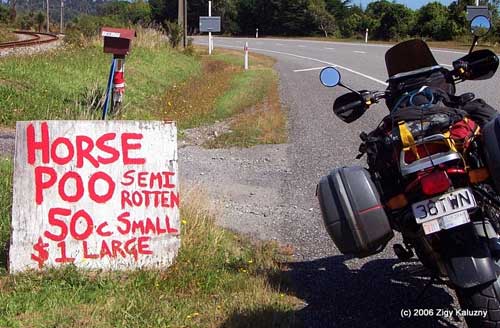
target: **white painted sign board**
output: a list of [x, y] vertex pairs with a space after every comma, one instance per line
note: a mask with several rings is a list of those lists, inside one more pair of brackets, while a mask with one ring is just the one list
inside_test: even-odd
[[177, 167], [177, 131], [174, 123], [125, 121], [35, 121], [17, 123], [12, 217], [12, 231], [9, 255], [9, 271], [14, 273], [30, 269], [42, 269], [71, 263], [80, 268], [114, 270], [141, 268], [162, 268], [171, 265], [180, 247], [179, 199]]

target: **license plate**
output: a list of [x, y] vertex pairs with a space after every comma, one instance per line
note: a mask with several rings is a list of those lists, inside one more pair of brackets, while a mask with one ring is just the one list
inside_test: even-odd
[[476, 201], [470, 189], [464, 188], [429, 199], [413, 204], [412, 209], [417, 223], [421, 224], [425, 222], [437, 219], [441, 217], [476, 207]]
[[422, 223], [423, 229], [426, 235], [437, 232], [441, 230], [445, 230], [453, 228], [470, 222], [469, 216], [467, 211], [460, 211], [462, 212], [457, 212], [443, 217]]

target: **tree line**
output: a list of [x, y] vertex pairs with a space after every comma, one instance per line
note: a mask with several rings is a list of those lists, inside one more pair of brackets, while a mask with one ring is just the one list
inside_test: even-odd
[[[398, 40], [410, 37], [420, 37], [437, 40], [451, 40], [467, 35], [469, 27], [466, 17], [466, 6], [475, 4], [475, 0], [457, 0], [446, 6], [438, 2], [431, 2], [416, 11], [394, 1], [381, 0], [371, 2], [365, 7], [348, 0], [212, 0], [212, 14], [222, 18], [222, 33], [229, 35], [254, 35], [257, 27], [260, 35], [303, 36], [321, 35], [342, 38], [364, 38], [365, 32], [368, 28], [370, 39], [387, 40]], [[85, 29], [95, 29], [97, 25], [104, 24], [113, 26], [132, 24], [166, 26], [167, 22], [175, 22], [177, 18], [177, 8], [178, 0], [135, 0], [131, 1], [81, 0], [65, 0], [65, 18], [73, 26], [83, 25]], [[188, 34], [198, 34], [199, 17], [208, 15], [208, 0], [187, 0], [188, 8]], [[46, 0], [15, 0], [17, 8], [21, 13], [19, 21], [27, 21], [26, 16], [31, 17], [33, 26], [40, 25], [41, 16], [36, 17], [32, 12], [42, 10]], [[493, 23], [493, 31], [489, 36], [492, 41], [500, 40], [500, 21], [498, 11], [500, 0], [480, 1], [480, 4], [488, 5], [492, 13]], [[0, 21], [10, 19], [8, 5], [0, 7]], [[51, 19], [58, 20], [59, 10], [52, 10]], [[57, 9], [61, 0], [49, 0], [53, 5]]]

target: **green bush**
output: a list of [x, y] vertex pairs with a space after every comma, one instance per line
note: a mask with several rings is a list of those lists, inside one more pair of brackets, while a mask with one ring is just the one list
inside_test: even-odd
[[183, 35], [183, 28], [177, 22], [169, 21], [165, 21], [164, 25], [164, 29], [165, 29], [168, 36], [170, 45], [174, 48], [177, 48], [182, 39]]

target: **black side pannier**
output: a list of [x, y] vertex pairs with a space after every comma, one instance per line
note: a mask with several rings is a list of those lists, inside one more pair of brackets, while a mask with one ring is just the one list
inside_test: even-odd
[[484, 144], [487, 162], [489, 170], [494, 182], [497, 192], [500, 193], [500, 115], [493, 120], [488, 123], [484, 126], [482, 131], [484, 140]]
[[383, 207], [377, 190], [368, 171], [361, 167], [346, 167], [333, 170], [328, 176], [323, 176], [317, 188], [317, 193], [324, 222], [327, 230], [337, 247], [343, 254], [354, 255], [359, 258], [375, 254], [383, 250], [388, 242], [394, 235]]

